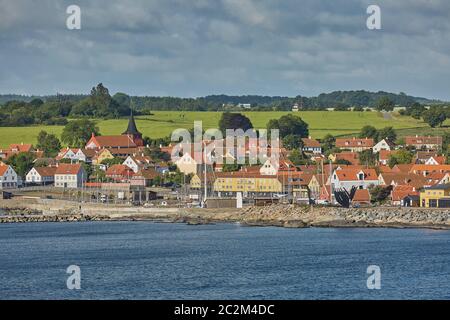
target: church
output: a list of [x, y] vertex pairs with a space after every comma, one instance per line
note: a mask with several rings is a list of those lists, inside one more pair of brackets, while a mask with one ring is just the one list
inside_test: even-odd
[[128, 124], [127, 130], [120, 135], [100, 136], [96, 136], [92, 133], [90, 140], [86, 143], [86, 149], [93, 149], [97, 150], [106, 148], [109, 149], [132, 148], [135, 148], [144, 146], [144, 142], [142, 136], [142, 134], [138, 131], [133, 114], [131, 113]]

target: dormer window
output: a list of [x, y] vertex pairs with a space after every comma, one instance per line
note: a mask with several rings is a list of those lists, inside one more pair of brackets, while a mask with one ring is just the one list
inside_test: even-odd
[[364, 180], [364, 173], [359, 173], [358, 176], [359, 180]]

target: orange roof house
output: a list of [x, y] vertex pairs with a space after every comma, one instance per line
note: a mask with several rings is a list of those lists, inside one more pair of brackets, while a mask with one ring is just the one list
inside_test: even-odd
[[18, 152], [16, 153], [23, 152], [30, 152], [34, 151], [33, 145], [31, 144], [26, 144], [20, 143], [22, 144], [10, 144], [9, 149], [12, 152]]
[[38, 172], [40, 176], [45, 177], [47, 177], [54, 176], [57, 170], [57, 167], [35, 167], [34, 169]]
[[343, 169], [339, 170], [336, 170], [335, 173], [338, 177], [340, 181], [354, 181], [361, 180], [360, 175], [363, 174], [365, 180], [377, 180], [377, 175], [375, 170], [373, 169]]
[[389, 185], [395, 186], [402, 185], [409, 185], [414, 187], [418, 190], [428, 183], [425, 177], [412, 173], [405, 173], [391, 172], [389, 173], [381, 173], [378, 177], [380, 185], [390, 186]]
[[80, 164], [59, 164], [55, 172], [55, 175], [77, 175], [82, 169], [82, 165]]
[[374, 139], [370, 138], [358, 138], [352, 137], [354, 138], [340, 138], [336, 139], [336, 147], [343, 149], [349, 149], [350, 151], [357, 152], [370, 149], [374, 146]]
[[410, 185], [397, 185], [399, 186], [394, 186], [391, 192], [391, 200], [393, 205], [400, 205], [403, 199], [408, 196], [417, 196], [420, 194], [419, 193], [415, 187]]
[[320, 144], [318, 140], [311, 138], [313, 137], [310, 137], [306, 138], [302, 138], [303, 144], [303, 151], [307, 152], [311, 152], [316, 154], [320, 154], [322, 151], [321, 145]]
[[443, 138], [440, 136], [421, 136], [415, 135], [417, 136], [406, 136], [405, 139], [405, 144], [410, 146], [414, 146], [417, 149], [422, 149], [435, 150], [441, 148], [443, 143]]
[[420, 175], [426, 176], [432, 173], [449, 173], [450, 171], [450, 165], [434, 165], [416, 164], [411, 167], [410, 172], [417, 174], [422, 174]]
[[6, 149], [1, 149], [0, 152], [0, 159], [7, 159], [16, 154], [28, 152], [32, 152], [36, 153], [36, 156], [41, 156], [43, 152], [39, 151], [35, 151], [32, 144], [27, 144], [21, 143], [19, 144], [10, 144], [8, 148]]
[[128, 125], [127, 130], [120, 135], [100, 136], [96, 136], [92, 133], [90, 140], [86, 143], [86, 149], [119, 148], [132, 148], [142, 146], [144, 146], [142, 135], [138, 130], [134, 119], [133, 114], [131, 114]]
[[127, 166], [122, 164], [115, 164], [117, 165], [113, 165], [107, 169], [106, 173], [106, 177], [109, 178], [120, 181], [130, 179], [134, 174], [133, 170]]
[[426, 181], [426, 187], [440, 184], [445, 184], [450, 183], [450, 172], [434, 172], [436, 173], [431, 173], [429, 174], [425, 177]]
[[356, 190], [355, 194], [352, 200], [352, 203], [355, 204], [370, 204], [371, 198], [370, 193], [368, 189], [360, 189]]
[[430, 165], [442, 165], [446, 164], [446, 158], [447, 157], [443, 156], [434, 155], [430, 157], [425, 161], [425, 164]]
[[392, 172], [396, 172], [399, 173], [401, 172], [406, 173], [410, 172], [412, 167], [413, 167], [413, 164], [397, 164], [392, 168]]
[[359, 158], [359, 154], [356, 152], [340, 152], [342, 153], [337, 153], [333, 155], [330, 155], [330, 159], [334, 162], [342, 161], [346, 161], [348, 162], [352, 165], [359, 165], [360, 163]]

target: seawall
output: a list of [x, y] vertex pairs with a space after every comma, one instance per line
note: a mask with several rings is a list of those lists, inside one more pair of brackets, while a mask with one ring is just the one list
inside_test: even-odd
[[203, 209], [197, 208], [187, 209], [183, 208], [151, 207], [141, 207], [121, 205], [85, 204], [60, 200], [34, 199], [25, 199], [0, 200], [0, 209], [4, 212], [0, 217], [0, 223], [16, 222], [73, 221], [107, 221], [130, 220], [136, 221], [143, 220], [174, 222], [182, 222], [192, 224], [200, 224], [222, 222], [237, 222], [247, 225], [257, 226], [304, 227], [415, 227], [445, 229], [450, 229], [450, 210], [439, 209], [387, 207], [352, 208], [324, 207], [316, 207], [278, 204], [265, 207], [248, 207], [241, 209]]

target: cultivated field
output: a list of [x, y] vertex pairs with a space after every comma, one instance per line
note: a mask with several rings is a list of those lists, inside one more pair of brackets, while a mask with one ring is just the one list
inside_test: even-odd
[[[310, 134], [316, 138], [321, 138], [328, 133], [336, 136], [351, 135], [357, 134], [363, 126], [370, 125], [380, 128], [391, 126], [398, 130], [399, 136], [415, 134], [438, 134], [445, 130], [450, 131], [448, 119], [445, 128], [432, 129], [426, 124], [419, 120], [395, 114], [383, 114], [376, 112], [307, 111], [294, 113], [308, 123], [310, 127]], [[202, 121], [204, 129], [217, 127], [221, 112], [187, 112], [165, 111], [155, 111], [153, 116], [137, 116], [137, 126], [144, 136], [155, 138], [169, 135], [176, 128], [192, 128], [194, 121]], [[57, 126], [32, 126], [30, 127], [0, 127], [0, 147], [5, 147], [12, 143], [35, 143], [38, 132], [42, 130], [60, 135], [63, 127]], [[97, 123], [103, 135], [120, 134], [126, 129], [127, 118], [115, 120], [99, 120]], [[270, 119], [276, 119], [289, 112], [243, 112], [249, 117], [256, 128], [264, 128]]]

